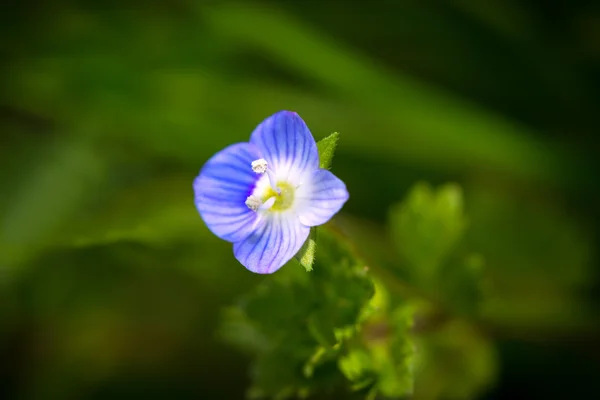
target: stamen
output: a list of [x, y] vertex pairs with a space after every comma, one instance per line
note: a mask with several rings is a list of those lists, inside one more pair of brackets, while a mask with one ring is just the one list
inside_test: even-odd
[[259, 159], [252, 162], [251, 165], [253, 171], [260, 174], [265, 174], [263, 173], [267, 172], [268, 166], [267, 161], [264, 159]]
[[276, 200], [276, 197], [274, 196], [272, 197], [271, 197], [263, 203], [260, 207], [261, 210], [266, 210], [272, 208]]
[[245, 203], [249, 209], [256, 212], [263, 203], [261, 201], [257, 196], [251, 195], [246, 199]]
[[275, 174], [269, 169], [267, 169], [266, 173], [267, 173], [269, 180], [270, 185], [273, 190], [274, 191], [278, 194], [282, 193], [281, 192], [281, 190], [277, 187]]
[[247, 197], [245, 204], [246, 204], [248, 208], [255, 212], [270, 209], [274, 204], [277, 198], [274, 196], [271, 197], [263, 203], [260, 198], [254, 195], [250, 195], [252, 196]]
[[280, 190], [277, 188], [275, 175], [272, 170], [268, 166], [268, 162], [264, 159], [258, 159], [251, 163], [252, 170], [256, 173], [261, 174], [267, 173], [269, 180], [270, 185], [273, 190], [274, 191], [279, 194]]

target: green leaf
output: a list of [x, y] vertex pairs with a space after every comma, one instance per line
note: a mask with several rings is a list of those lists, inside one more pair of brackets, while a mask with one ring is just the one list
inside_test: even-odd
[[485, 255], [468, 250], [463, 242], [468, 222], [464, 209], [462, 190], [457, 184], [446, 184], [434, 189], [426, 183], [418, 183], [410, 192], [406, 199], [400, 204], [392, 208], [390, 215], [390, 228], [392, 240], [401, 259], [407, 280], [429, 298], [444, 305], [448, 309], [465, 317], [478, 315], [481, 311], [485, 285]]
[[362, 349], [353, 349], [345, 356], [339, 359], [339, 368], [346, 377], [348, 379], [353, 382], [357, 382], [355, 388], [358, 389], [363, 388], [365, 383], [372, 382], [375, 378], [375, 376], [369, 377], [365, 376], [373, 367], [371, 358], [368, 352]]
[[296, 254], [295, 258], [306, 270], [308, 272], [312, 271], [314, 262], [315, 260], [317, 243], [316, 245], [317, 227], [311, 227], [309, 236], [298, 253]]
[[379, 356], [382, 358], [382, 365], [387, 366], [382, 370], [378, 386], [382, 394], [391, 397], [411, 395], [414, 389], [414, 375], [415, 349], [414, 340], [409, 331], [413, 323], [414, 310], [410, 302], [393, 310], [390, 315], [390, 323], [394, 330], [394, 333], [390, 341], [388, 349]]
[[342, 373], [352, 384], [351, 389], [356, 390], [362, 390], [368, 388], [368, 398], [374, 398], [379, 394], [389, 398], [398, 398], [412, 395], [414, 383], [414, 343], [409, 331], [412, 327], [415, 307], [410, 303], [405, 302], [398, 306], [392, 308], [389, 295], [383, 286], [376, 282], [375, 286], [376, 290], [369, 304], [365, 307], [363, 317], [368, 317], [361, 329], [361, 341], [355, 341], [349, 345], [346, 353], [339, 358], [338, 365]]
[[338, 140], [339, 140], [339, 132], [334, 132], [325, 138], [321, 140], [317, 143], [317, 146], [319, 154], [320, 164], [320, 168], [326, 169], [330, 169], [331, 167]]
[[392, 208], [390, 215], [391, 234], [397, 249], [409, 269], [415, 280], [424, 285], [435, 279], [445, 261], [462, 237], [467, 223], [463, 210], [463, 200], [461, 188], [454, 184], [447, 184], [435, 190], [425, 183], [419, 183], [411, 191], [406, 200], [399, 205]]

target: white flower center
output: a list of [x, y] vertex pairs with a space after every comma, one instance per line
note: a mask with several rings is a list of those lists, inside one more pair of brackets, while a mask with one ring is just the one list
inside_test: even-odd
[[260, 174], [265, 175], [259, 179], [253, 192], [246, 200], [246, 204], [252, 211], [264, 211], [279, 212], [287, 210], [293, 206], [295, 197], [295, 193], [298, 186], [291, 183], [286, 176], [278, 176], [269, 168], [266, 160], [259, 159], [252, 162], [251, 166], [253, 171]]

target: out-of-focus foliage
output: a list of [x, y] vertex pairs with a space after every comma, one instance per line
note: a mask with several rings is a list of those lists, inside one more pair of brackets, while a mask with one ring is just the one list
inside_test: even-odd
[[455, 184], [448, 184], [435, 190], [426, 184], [420, 183], [413, 188], [404, 203], [393, 207], [390, 214], [390, 229], [393, 242], [401, 259], [400, 268], [407, 275], [406, 280], [430, 297], [454, 312], [465, 314], [476, 312], [481, 300], [482, 279], [483, 257], [460, 246], [469, 223], [463, 211], [464, 202], [461, 188]]
[[[256, 357], [254, 386], [274, 394], [337, 386], [354, 388], [354, 394], [335, 393], [336, 398], [413, 394], [414, 398], [474, 398], [495, 390], [494, 397], [584, 398], [597, 391], [598, 310], [593, 301], [598, 287], [597, 224], [600, 215], [596, 165], [600, 76], [599, 4], [585, 0], [567, 2], [478, 0], [357, 2], [276, 0], [111, 2], [94, 0], [28, 1], [4, 1], [0, 6], [0, 349], [0, 395], [4, 398], [240, 398], [248, 386], [247, 361], [214, 335], [221, 308], [247, 292], [246, 303], [228, 310], [237, 327], [232, 339]], [[318, 140], [335, 130], [341, 132], [334, 169], [350, 190], [350, 200], [328, 228], [319, 230], [313, 272], [292, 263], [272, 277], [250, 275], [232, 256], [231, 245], [215, 238], [203, 225], [193, 205], [191, 182], [207, 158], [230, 143], [246, 141], [258, 121], [281, 109], [297, 110]], [[281, 325], [266, 331], [253, 327], [257, 320], [268, 323], [268, 297], [277, 292], [283, 302], [303, 292], [280, 317], [298, 324], [303, 310], [313, 318], [294, 332]], [[302, 341], [297, 351], [276, 341], [277, 334]], [[337, 297], [349, 296], [348, 308], [334, 308]], [[353, 275], [362, 284], [341, 287]], [[247, 306], [266, 302], [265, 313]], [[376, 282], [375, 297], [368, 296], [372, 280]], [[347, 323], [360, 329], [333, 330]], [[281, 345], [282, 354], [268, 350]]]
[[417, 376], [420, 382], [427, 383], [416, 386], [415, 398], [422, 399], [438, 399], [442, 398], [463, 399], [475, 398], [486, 392], [495, 383], [498, 367], [498, 361], [495, 348], [490, 339], [464, 321], [456, 320], [444, 325], [435, 331], [421, 335], [417, 341], [418, 355], [415, 368]]
[[463, 213], [463, 200], [459, 187], [449, 185], [434, 192], [428, 185], [419, 185], [411, 191], [407, 200], [396, 209], [392, 211], [391, 222], [392, 235], [404, 261], [417, 282], [421, 283], [425, 286], [431, 286], [432, 280], [439, 276], [442, 264], [461, 238], [466, 226], [466, 222]]
[[[399, 398], [413, 395], [420, 399], [454, 398], [461, 399], [472, 398], [491, 385], [495, 377], [497, 362], [492, 342], [477, 324], [477, 320], [466, 321], [458, 317], [476, 313], [480, 302], [479, 290], [482, 264], [479, 257], [470, 254], [453, 262], [451, 255], [456, 250], [467, 225], [463, 209], [463, 197], [460, 188], [453, 184], [434, 189], [425, 184], [417, 184], [402, 203], [393, 207], [390, 217], [391, 233], [401, 256], [394, 266], [408, 270], [407, 283], [418, 290], [420, 295], [397, 290], [385, 274], [373, 282], [372, 274], [378, 275], [379, 267], [367, 274], [371, 269], [358, 259], [351, 246], [340, 254], [340, 242], [350, 240], [332, 225], [320, 234], [315, 271], [303, 275], [290, 265], [285, 270], [290, 271], [258, 287], [250, 298], [242, 301], [239, 308], [230, 309], [226, 316], [222, 332], [230, 341], [253, 354], [255, 371], [252, 395], [284, 398], [296, 395], [306, 396], [316, 389], [344, 387], [340, 381], [339, 372], [350, 382], [345, 386], [364, 393], [369, 400], [381, 395], [387, 398]], [[355, 279], [344, 278], [354, 270], [359, 271], [364, 285], [373, 285], [376, 295], [370, 298]], [[319, 367], [325, 365], [332, 366], [337, 362], [338, 373], [323, 374]], [[347, 314], [346, 307], [351, 307], [352, 313]], [[321, 345], [314, 350], [315, 342]]]
[[336, 366], [336, 359], [346, 351], [346, 343], [359, 333], [361, 312], [373, 294], [373, 286], [364, 265], [349, 253], [347, 246], [337, 240], [326, 231], [319, 232], [319, 249], [313, 271], [309, 273], [292, 261], [281, 272], [261, 284], [249, 295], [241, 300], [239, 308], [230, 309], [225, 315], [222, 333], [229, 341], [254, 355], [252, 371], [253, 385], [249, 393], [250, 397], [272, 397], [280, 399], [296, 396], [304, 397], [318, 390], [334, 389], [342, 377]]

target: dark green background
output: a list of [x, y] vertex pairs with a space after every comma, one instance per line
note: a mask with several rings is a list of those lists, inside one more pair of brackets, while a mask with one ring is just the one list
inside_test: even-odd
[[25, 1], [5, 1], [0, 7], [2, 71], [0, 97], [0, 360], [0, 390], [10, 398], [241, 398], [247, 385], [246, 360], [215, 337], [219, 309], [266, 278], [249, 273], [232, 258], [231, 245], [211, 236], [194, 209], [191, 182], [207, 158], [230, 143], [245, 141], [258, 122], [282, 108], [299, 112], [318, 140], [336, 130], [342, 134], [333, 170], [347, 185], [352, 196], [340, 217], [357, 226], [384, 227], [389, 207], [403, 198], [414, 183], [423, 179], [437, 185], [451, 180], [463, 185], [470, 224], [467, 244], [485, 256], [487, 268], [495, 284], [496, 299], [485, 312], [505, 328], [496, 334], [502, 365], [496, 389], [485, 398], [524, 397], [584, 398], [598, 392], [600, 353], [596, 324], [598, 191], [597, 168], [600, 97], [600, 6], [594, 1], [447, 0], [345, 1], [90, 1]]

